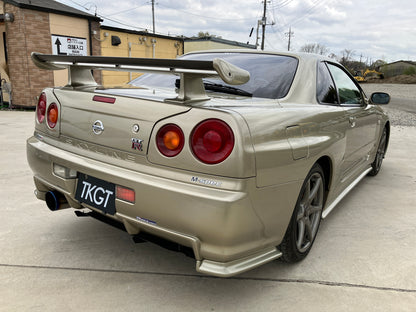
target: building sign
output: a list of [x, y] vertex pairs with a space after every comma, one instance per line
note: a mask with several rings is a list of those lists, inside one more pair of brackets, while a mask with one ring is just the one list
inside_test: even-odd
[[87, 56], [87, 40], [84, 38], [68, 37], [66, 36], [52, 35], [52, 53], [55, 55], [59, 55], [82, 56]]

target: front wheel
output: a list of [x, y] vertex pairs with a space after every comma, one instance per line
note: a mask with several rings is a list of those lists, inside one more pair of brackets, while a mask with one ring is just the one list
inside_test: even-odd
[[386, 128], [384, 128], [380, 140], [379, 144], [374, 161], [371, 165], [372, 169], [368, 174], [369, 176], [373, 176], [377, 175], [381, 168], [384, 157], [386, 151], [387, 143], [387, 132]]
[[296, 206], [284, 238], [280, 246], [282, 253], [282, 260], [289, 262], [296, 262], [305, 258], [310, 250], [317, 234], [320, 223], [324, 202], [324, 193], [325, 183], [323, 171], [319, 164], [315, 164], [310, 171], [304, 182], [297, 201]]

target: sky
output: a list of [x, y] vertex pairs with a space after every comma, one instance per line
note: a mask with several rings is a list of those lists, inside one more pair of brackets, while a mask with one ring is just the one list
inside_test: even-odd
[[[292, 33], [290, 51], [299, 51], [304, 44], [318, 43], [328, 48], [328, 54], [334, 54], [341, 58], [343, 50], [350, 50], [354, 60], [370, 63], [380, 59], [387, 62], [402, 60], [416, 60], [416, 2], [412, 0], [268, 0], [267, 4], [265, 43], [265, 50], [278, 51], [288, 51], [289, 28]], [[230, 40], [246, 43], [255, 44], [258, 21], [262, 18], [264, 5], [263, 0], [155, 0], [155, 30], [158, 34], [190, 37], [195, 36], [201, 31]], [[103, 19], [102, 25], [152, 32], [152, 0], [102, 0], [98, 1], [78, 0], [58, 0], [62, 3], [91, 14], [96, 14]], [[259, 28], [259, 43], [261, 43], [261, 27]], [[253, 35], [249, 38], [250, 30], [254, 27]]]

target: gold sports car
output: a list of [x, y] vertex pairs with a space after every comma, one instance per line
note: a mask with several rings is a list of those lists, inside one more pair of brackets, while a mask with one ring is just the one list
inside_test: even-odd
[[[226, 277], [241, 273], [277, 258], [290, 262], [302, 260], [311, 249], [321, 221], [362, 178], [379, 172], [388, 144], [390, 129], [388, 117], [378, 105], [391, 101], [387, 93], [374, 93], [368, 98], [350, 74], [338, 63], [331, 59], [311, 54], [277, 53], [241, 50], [191, 53], [174, 60], [83, 56], [64, 56], [32, 54], [32, 60], [38, 67], [49, 70], [69, 69], [69, 81], [65, 87], [46, 88], [40, 95], [36, 110], [34, 135], [27, 140], [27, 158], [34, 175], [35, 193], [52, 211], [72, 207], [79, 216], [88, 215], [124, 229], [137, 241], [151, 241], [195, 257], [197, 271], [212, 275]], [[98, 69], [146, 73], [122, 88], [106, 88], [96, 84], [91, 72]]]

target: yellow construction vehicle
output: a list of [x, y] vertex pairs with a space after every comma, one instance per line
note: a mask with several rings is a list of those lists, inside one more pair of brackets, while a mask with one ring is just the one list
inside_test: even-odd
[[364, 73], [360, 70], [361, 71], [356, 71], [354, 77], [358, 82], [367, 82], [368, 80], [377, 79], [384, 79], [384, 74], [375, 70], [370, 69], [366, 69], [364, 72]]

